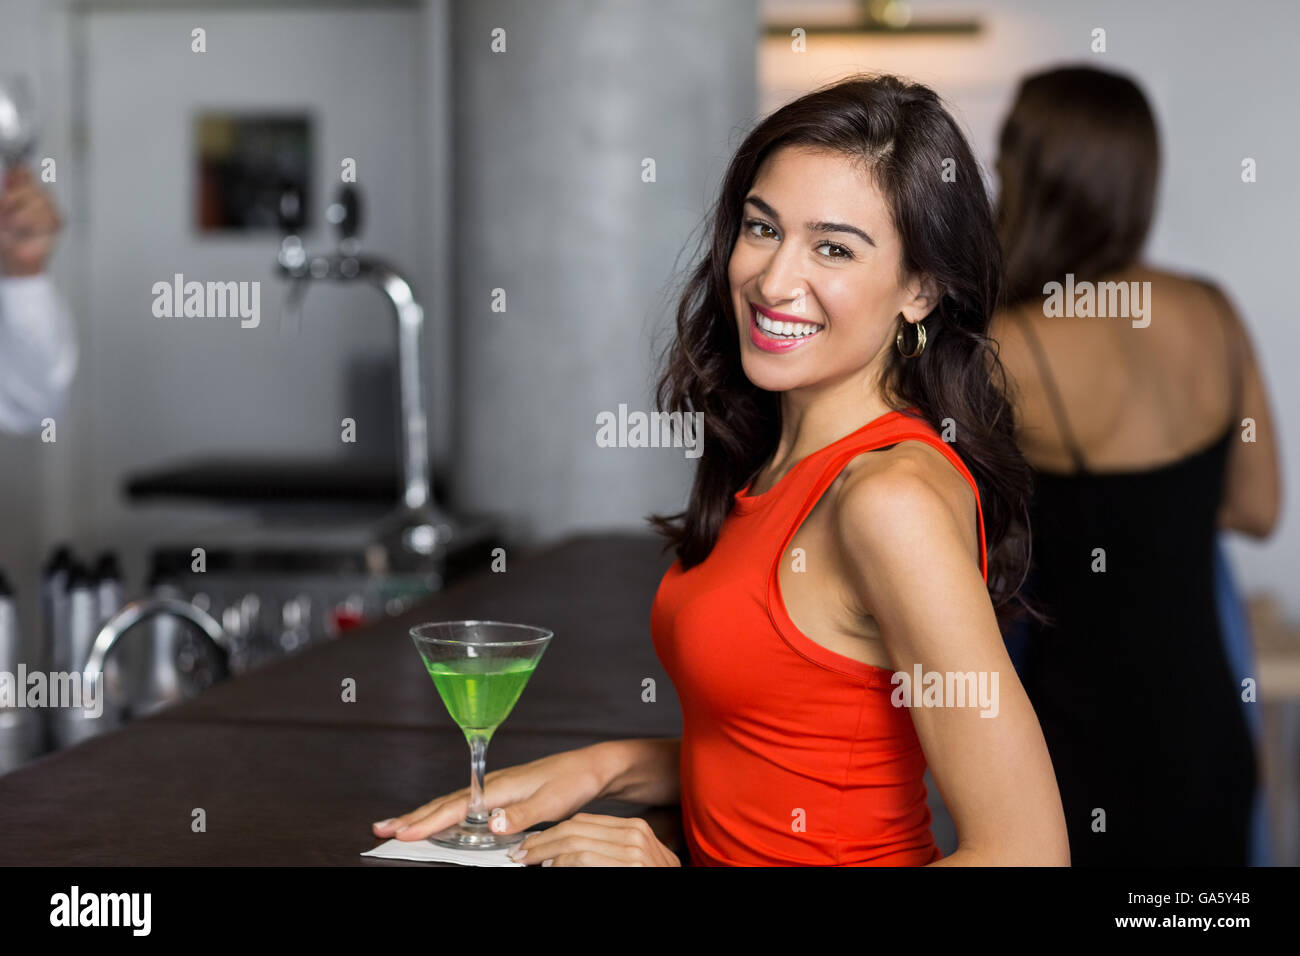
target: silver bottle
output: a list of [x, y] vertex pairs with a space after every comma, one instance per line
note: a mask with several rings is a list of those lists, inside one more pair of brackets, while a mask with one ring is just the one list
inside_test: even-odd
[[43, 620], [43, 644], [38, 654], [39, 666], [48, 671], [66, 671], [68, 662], [67, 645], [68, 577], [73, 560], [70, 550], [65, 544], [54, 551], [43, 570], [41, 590], [41, 597]]
[[0, 702], [0, 775], [17, 768], [38, 754], [43, 747], [44, 724], [40, 712], [26, 706], [26, 682], [19, 683], [20, 667], [24, 660], [21, 631], [19, 627], [13, 596], [5, 576], [0, 571], [0, 672], [5, 674], [14, 694], [13, 706], [6, 706], [8, 701]]
[[[125, 603], [123, 582], [115, 554], [109, 550], [101, 553], [96, 563], [94, 576], [96, 604], [94, 631], [96, 635], [106, 621], [119, 611]], [[105, 687], [112, 701], [121, 702], [126, 699], [140, 649], [139, 642], [125, 641], [120, 643], [106, 661], [104, 667]]]
[[0, 570], [0, 671], [16, 676], [19, 664], [23, 659], [23, 652], [21, 644], [21, 633], [18, 626], [15, 604], [7, 579]]

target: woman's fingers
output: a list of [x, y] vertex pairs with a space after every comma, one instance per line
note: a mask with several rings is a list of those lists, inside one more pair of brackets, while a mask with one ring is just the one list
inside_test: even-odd
[[528, 865], [559, 866], [630, 866], [647, 865], [645, 856], [634, 847], [602, 837], [570, 833], [562, 838], [529, 850], [523, 858], [516, 858], [516, 862], [522, 862]]
[[569, 853], [563, 853], [543, 861], [541, 865], [545, 866], [600, 867], [615, 866], [645, 866], [650, 865], [639, 860], [629, 861], [608, 856], [596, 850], [583, 850]]
[[403, 830], [401, 839], [419, 839], [462, 819], [468, 808], [468, 788], [437, 798], [405, 814], [372, 824], [375, 834], [381, 836], [396, 836], [399, 830]]
[[[401, 816], [371, 824], [376, 835], [395, 837], [402, 840], [419, 840], [464, 820], [469, 808], [469, 787], [441, 796]], [[527, 794], [519, 792], [519, 777], [509, 772], [511, 768], [487, 775], [484, 782], [485, 801], [490, 810], [513, 803]], [[492, 818], [494, 831], [504, 833], [513, 832], [521, 820], [524, 827], [537, 820], [528, 819], [527, 803], [511, 806], [507, 825], [504, 829], [497, 822], [498, 814]]]
[[[508, 834], [520, 832], [540, 822], [561, 819], [572, 811], [571, 795], [565, 786], [548, 782], [529, 795], [520, 794], [513, 800], [497, 800], [487, 804], [493, 809], [490, 821], [492, 831], [499, 834]], [[587, 814], [577, 814], [577, 818], [591, 816]]]
[[[661, 845], [645, 820], [579, 813], [570, 819], [539, 833], [527, 837], [511, 855], [515, 860], [529, 864], [556, 865], [652, 865], [658, 861], [657, 848]], [[609, 862], [581, 863], [582, 858], [605, 857]]]
[[[492, 832], [500, 834], [518, 833], [542, 821], [563, 820], [601, 794], [603, 767], [590, 748], [580, 748], [486, 774], [484, 798]], [[400, 816], [372, 824], [376, 836], [411, 840], [420, 839], [463, 820], [468, 809], [469, 789], [463, 788], [442, 796]], [[616, 821], [620, 818], [595, 818], [585, 814], [579, 814], [587, 822]]]

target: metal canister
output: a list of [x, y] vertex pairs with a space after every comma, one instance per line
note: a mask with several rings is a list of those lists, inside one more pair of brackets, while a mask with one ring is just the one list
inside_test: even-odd
[[[66, 637], [60, 637], [56, 631], [56, 648], [67, 647], [59, 670], [75, 676], [85, 665], [95, 636], [99, 628], [97, 583], [84, 566], [74, 559], [70, 563], [68, 574]], [[51, 700], [51, 725], [55, 746], [60, 747], [71, 746], [108, 729], [113, 722], [111, 709], [108, 705], [107, 679], [96, 688], [81, 687], [83, 704], [88, 693], [99, 693], [102, 697], [103, 713], [98, 717], [91, 716], [85, 707], [72, 706], [73, 702], [68, 700]]]
[[61, 669], [70, 672], [80, 671], [85, 664], [95, 635], [98, 630], [98, 596], [95, 582], [84, 566], [74, 560], [70, 569], [68, 581], [68, 615], [67, 640], [68, 656], [65, 666]]
[[18, 623], [13, 595], [5, 575], [0, 570], [0, 672], [17, 675], [18, 666], [24, 657], [21, 644], [22, 638]]
[[55, 550], [43, 570], [41, 592], [43, 623], [43, 644], [38, 655], [40, 666], [48, 671], [65, 671], [68, 663], [67, 646], [68, 578], [73, 560], [70, 550], [65, 544]]
[[[96, 635], [106, 621], [118, 612], [125, 603], [124, 588], [116, 557], [110, 550], [100, 554], [95, 567], [94, 580], [96, 606], [94, 631]], [[135, 673], [135, 662], [139, 655], [140, 647], [139, 642], [125, 641], [117, 646], [104, 664], [104, 684], [109, 697], [116, 702], [124, 702], [131, 691], [130, 679]]]
[[27, 707], [25, 682], [20, 682], [20, 668], [24, 661], [22, 637], [13, 596], [6, 577], [0, 571], [0, 671], [13, 689], [13, 700], [0, 700], [0, 775], [16, 768], [36, 756], [43, 748], [44, 723], [40, 712]]
[[5, 576], [0, 571], [0, 671], [13, 689], [13, 700], [0, 700], [0, 775], [30, 760], [40, 750], [42, 725], [40, 715], [25, 706], [26, 687], [18, 683], [20, 665], [23, 661], [22, 637], [17, 618], [13, 596]]
[[125, 603], [122, 577], [116, 556], [113, 552], [107, 551], [100, 554], [96, 564], [95, 573], [98, 610], [98, 621], [101, 625], [120, 610]]

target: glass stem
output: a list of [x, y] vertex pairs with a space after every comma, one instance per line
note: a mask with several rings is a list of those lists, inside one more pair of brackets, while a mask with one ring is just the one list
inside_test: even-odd
[[470, 798], [466, 822], [470, 824], [486, 825], [488, 821], [488, 814], [484, 798], [485, 755], [489, 738], [487, 735], [473, 734], [468, 737], [471, 751], [471, 773]]

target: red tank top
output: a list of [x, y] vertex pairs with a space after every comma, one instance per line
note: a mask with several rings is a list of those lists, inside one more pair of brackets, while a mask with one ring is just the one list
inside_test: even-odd
[[923, 777], [927, 764], [907, 708], [891, 705], [892, 671], [863, 663], [825, 648], [800, 632], [789, 618], [779, 590], [778, 566], [795, 531], [848, 461], [860, 454], [907, 440], [921, 440], [941, 451], [971, 484], [977, 502], [981, 572], [988, 581], [984, 524], [976, 484], [963, 462], [926, 421], [893, 410], [797, 462], [770, 491], [751, 497], [741, 488], [707, 560], [685, 572], [676, 561], [661, 580], [650, 613], [655, 648], [680, 697], [683, 715], [680, 773], [682, 818], [693, 865], [922, 865], [942, 857], [930, 831], [931, 819]]

